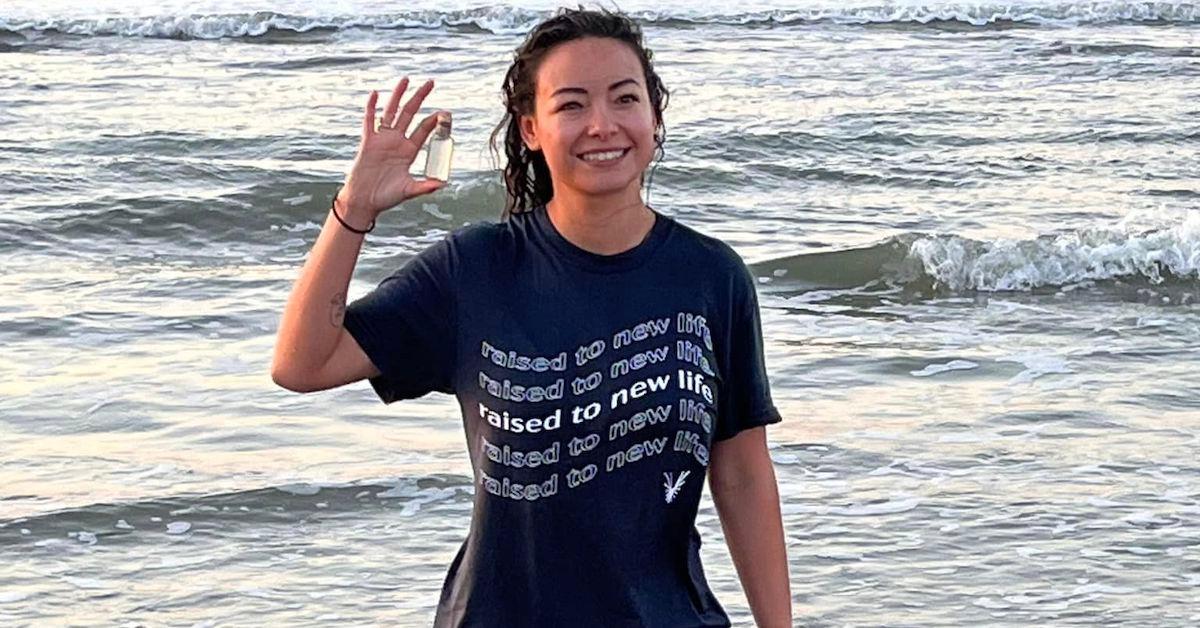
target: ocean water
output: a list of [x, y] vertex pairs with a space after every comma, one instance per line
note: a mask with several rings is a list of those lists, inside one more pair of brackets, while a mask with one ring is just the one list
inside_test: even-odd
[[[721, 3], [621, 2], [640, 20], [671, 94], [666, 155], [654, 174], [651, 202], [657, 209], [735, 246], [758, 276], [769, 372], [784, 422], [767, 429], [781, 490], [797, 626], [1186, 626], [1200, 624], [1200, 120], [1200, 5], [1182, 2], [877, 2]], [[384, 407], [365, 383], [303, 396], [273, 386], [268, 373], [279, 314], [355, 150], [366, 95], [408, 74], [438, 81], [426, 106], [455, 112], [455, 175], [448, 189], [387, 212], [367, 240], [350, 290], [353, 299], [452, 227], [500, 217], [504, 193], [485, 140], [500, 114], [499, 80], [522, 34], [549, 12], [550, 3], [233, 2], [77, 3], [7, 0], [0, 13], [0, 431], [0, 625], [429, 625], [446, 568], [467, 531], [473, 488], [457, 406], [443, 394]], [[708, 581], [738, 627], [754, 625], [707, 494], [698, 520]]]

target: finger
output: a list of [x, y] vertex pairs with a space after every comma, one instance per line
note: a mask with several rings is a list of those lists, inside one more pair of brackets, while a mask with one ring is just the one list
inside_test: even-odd
[[446, 186], [446, 182], [436, 179], [431, 178], [413, 182], [412, 191], [413, 197], [432, 193]]
[[391, 126], [396, 114], [401, 99], [403, 94], [406, 90], [409, 83], [408, 77], [403, 77], [394, 89], [386, 107], [384, 116], [381, 121], [383, 126]]
[[429, 135], [436, 126], [437, 122], [437, 111], [423, 119], [410, 137], [411, 141], [419, 148], [424, 145]]
[[395, 123], [395, 127], [405, 131], [419, 109], [425, 98], [433, 88], [433, 80], [431, 79], [425, 82], [414, 94], [412, 98], [406, 103]]
[[372, 90], [367, 101], [363, 125], [363, 138], [368, 137], [374, 132], [375, 108], [377, 100], [377, 92]]

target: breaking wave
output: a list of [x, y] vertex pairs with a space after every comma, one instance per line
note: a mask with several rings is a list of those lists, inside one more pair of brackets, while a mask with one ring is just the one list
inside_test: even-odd
[[[715, 25], [752, 27], [793, 26], [827, 23], [847, 25], [954, 26], [977, 28], [1018, 25], [1045, 27], [1130, 23], [1186, 25], [1200, 23], [1200, 6], [1189, 3], [1141, 2], [1069, 2], [1041, 3], [1016, 2], [1010, 3], [935, 3], [899, 6], [888, 4], [849, 7], [835, 6], [797, 10], [771, 10], [739, 13], [638, 11], [628, 13], [646, 25], [663, 28]], [[48, 17], [24, 19], [0, 17], [0, 33], [61, 33], [82, 36], [109, 36], [184, 39], [256, 38], [287, 34], [333, 32], [354, 29], [396, 30], [401, 29], [455, 29], [501, 34], [523, 34], [552, 12], [496, 5], [454, 11], [416, 10], [370, 15], [300, 15], [275, 12], [142, 16], [112, 16], [81, 19]]]
[[1077, 230], [1025, 240], [978, 240], [952, 235], [904, 234], [864, 248], [800, 255], [756, 264], [754, 269], [764, 282], [790, 282], [812, 289], [849, 288], [877, 285], [929, 288], [936, 290], [994, 292], [1070, 287], [1089, 282], [1128, 281], [1155, 285], [1173, 283], [1200, 286], [1200, 211], [1191, 211], [1175, 224], [1137, 232], [1121, 225]]

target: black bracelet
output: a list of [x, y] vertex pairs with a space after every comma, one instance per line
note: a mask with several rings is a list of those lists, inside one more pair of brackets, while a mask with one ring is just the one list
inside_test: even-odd
[[371, 232], [375, 227], [375, 221], [373, 218], [367, 229], [361, 230], [353, 227], [344, 221], [338, 214], [335, 207], [337, 195], [339, 194], [343, 186], [339, 186], [335, 192], [331, 201], [331, 210], [334, 216], [340, 224], [350, 231], [359, 234], [365, 234]]

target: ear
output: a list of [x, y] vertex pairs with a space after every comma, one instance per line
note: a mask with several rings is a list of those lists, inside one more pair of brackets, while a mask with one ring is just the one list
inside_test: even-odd
[[518, 119], [518, 124], [522, 138], [529, 151], [536, 151], [540, 150], [540, 143], [537, 138], [537, 130], [535, 121], [532, 115], [520, 115]]

